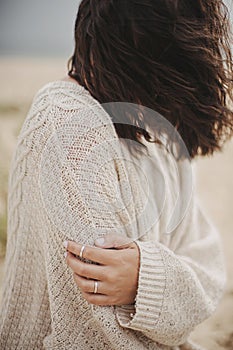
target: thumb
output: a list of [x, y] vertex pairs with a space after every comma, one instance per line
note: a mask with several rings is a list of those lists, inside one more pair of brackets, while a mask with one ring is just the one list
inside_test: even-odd
[[116, 234], [107, 234], [95, 240], [95, 246], [107, 249], [108, 248], [122, 249], [131, 248], [134, 244], [134, 242], [130, 239], [129, 238], [124, 236], [120, 236]]

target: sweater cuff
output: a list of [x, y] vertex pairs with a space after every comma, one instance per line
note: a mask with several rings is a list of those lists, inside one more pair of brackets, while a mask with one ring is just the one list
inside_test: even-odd
[[137, 330], [149, 330], [154, 329], [160, 315], [163, 303], [164, 293], [166, 280], [165, 269], [159, 245], [154, 242], [147, 242], [135, 241], [139, 248], [140, 254], [140, 263], [138, 285], [137, 296], [136, 294], [135, 304], [129, 305], [115, 306], [116, 317], [119, 323], [122, 327], [131, 328]]

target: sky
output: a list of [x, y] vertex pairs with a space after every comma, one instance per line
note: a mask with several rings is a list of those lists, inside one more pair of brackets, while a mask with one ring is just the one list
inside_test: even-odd
[[60, 0], [0, 0], [0, 55], [31, 55], [68, 56], [72, 54], [74, 42], [73, 38], [74, 24], [80, 1]]
[[[74, 46], [73, 33], [74, 23], [79, 6], [80, 0], [52, 0], [0, 0], [0, 55], [27, 55], [36, 56], [41, 55], [66, 57], [72, 55]], [[225, 0], [228, 5], [231, 9], [231, 18], [233, 23], [233, 0]]]

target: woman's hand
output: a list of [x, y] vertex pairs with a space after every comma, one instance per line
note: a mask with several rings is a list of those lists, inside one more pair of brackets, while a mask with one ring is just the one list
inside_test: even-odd
[[[99, 264], [91, 264], [80, 260], [75, 255], [79, 256], [83, 245], [72, 241], [67, 241], [63, 243], [67, 250], [65, 254], [67, 264], [73, 271], [74, 275], [74, 279], [81, 291], [83, 296], [88, 302], [92, 304], [105, 306], [110, 305], [124, 305], [134, 303], [137, 291], [139, 267], [139, 250], [137, 244], [128, 240], [127, 238], [110, 235], [107, 235], [95, 242], [96, 247], [86, 246], [83, 251], [82, 257]], [[97, 293], [95, 289], [97, 286]], [[95, 283], [97, 280], [98, 284]]]

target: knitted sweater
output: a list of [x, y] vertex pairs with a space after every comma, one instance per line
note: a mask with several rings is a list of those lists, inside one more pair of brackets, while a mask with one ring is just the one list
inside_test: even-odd
[[[178, 173], [162, 146], [158, 144], [148, 144], [148, 152], [135, 155], [119, 139], [109, 115], [84, 87], [70, 81], [55, 81], [47, 84], [38, 91], [19, 134], [9, 176], [8, 211], [8, 234], [0, 322], [0, 349], [8, 349], [111, 350], [130, 349], [138, 350], [147, 349], [190, 349], [195, 347], [187, 340], [191, 331], [214, 312], [221, 296], [225, 280], [224, 264], [217, 230], [205, 215], [194, 193], [191, 197], [184, 216], [170, 234], [165, 233], [177, 199]], [[138, 244], [140, 255], [139, 278], [135, 304], [118, 306], [98, 306], [89, 304], [83, 297], [73, 278], [72, 270], [65, 264], [63, 241], [68, 239], [93, 246], [94, 240], [106, 233], [113, 233], [130, 237]]]

